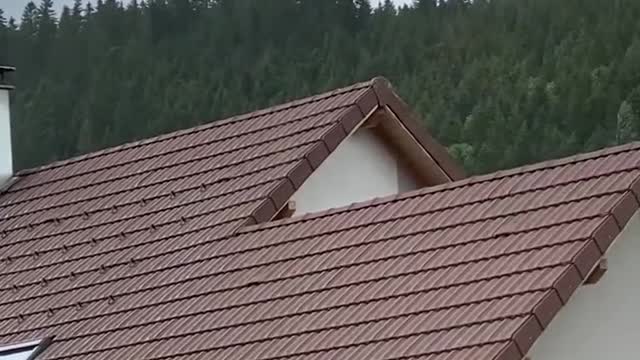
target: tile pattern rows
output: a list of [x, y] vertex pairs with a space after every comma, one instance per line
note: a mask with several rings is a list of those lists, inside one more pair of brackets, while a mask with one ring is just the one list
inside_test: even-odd
[[[45, 358], [71, 357], [89, 348], [100, 348], [85, 342], [99, 329], [129, 328], [123, 321], [121, 310], [131, 307], [164, 312], [171, 311], [172, 298], [178, 300], [197, 289], [213, 289], [220, 279], [208, 275], [221, 264], [209, 261], [213, 244], [228, 238], [244, 225], [267, 221], [306, 178], [378, 103], [373, 80], [275, 107], [190, 129], [109, 149], [19, 173], [11, 185], [0, 194], [0, 344], [55, 335], [54, 345], [41, 356]], [[175, 309], [176, 315], [197, 312], [197, 308]]]
[[640, 187], [640, 143], [469, 179], [296, 218], [263, 223], [375, 103], [369, 82], [253, 116], [255, 121], [234, 120], [139, 143], [28, 172], [0, 198], [1, 229], [0, 254], [0, 343], [56, 335], [42, 359], [425, 359], [434, 360], [483, 359], [519, 360], [607, 249], [638, 206]]
[[[473, 354], [485, 359], [520, 359], [591, 269], [638, 206], [637, 195], [640, 188], [640, 148], [635, 144], [581, 157], [445, 185], [298, 218], [245, 227], [232, 236], [216, 239], [198, 254], [179, 259], [180, 269], [170, 262], [157, 265], [153, 276], [168, 280], [159, 289], [157, 283], [113, 300], [112, 305], [85, 311], [82, 318], [48, 328], [62, 334], [46, 354], [51, 358], [249, 359], [273, 359], [310, 358], [391, 359], [418, 356], [434, 358], [462, 359]], [[24, 334], [41, 332], [24, 328]], [[125, 289], [129, 283], [119, 279]]]

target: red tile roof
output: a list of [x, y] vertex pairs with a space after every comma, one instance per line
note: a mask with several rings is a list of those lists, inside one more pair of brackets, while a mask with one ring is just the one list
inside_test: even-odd
[[[552, 318], [586, 277], [637, 208], [640, 188], [640, 143], [497, 173], [302, 217], [245, 228], [234, 238], [233, 252], [215, 252], [218, 258], [253, 259], [254, 268], [245, 270], [256, 282], [249, 298], [258, 303], [249, 319], [256, 322], [259, 317], [270, 335], [279, 339], [265, 342], [254, 351], [266, 359], [292, 358], [301, 359], [370, 359], [372, 354], [381, 359], [417, 357], [427, 359], [521, 359]], [[207, 349], [212, 357], [225, 356], [227, 349]], [[262, 329], [257, 325], [250, 325], [250, 329]], [[272, 298], [282, 299], [275, 305]]]
[[[0, 199], [0, 340], [0, 345], [55, 335], [52, 343], [39, 359], [399, 359], [520, 359], [595, 264], [638, 206], [640, 143], [464, 180], [297, 218], [265, 223], [330, 151], [378, 104], [394, 104], [379, 79], [271, 109], [24, 172]], [[448, 168], [446, 157], [433, 155]]]
[[[228, 239], [243, 226], [268, 221], [311, 173], [366, 116], [378, 106], [389, 106], [402, 113], [406, 108], [382, 78], [222, 121], [94, 153], [23, 172], [3, 187], [0, 202], [0, 345], [46, 336], [56, 336], [54, 343], [44, 354], [45, 358], [69, 358], [86, 351], [122, 346], [135, 339], [165, 336], [178, 330], [174, 321], [160, 319], [190, 315], [186, 319], [198, 317], [200, 302], [209, 302], [218, 296], [203, 293], [234, 280], [209, 274], [224, 263], [208, 261], [217, 243]], [[427, 136], [420, 140], [453, 179], [461, 177], [441, 146]], [[209, 317], [204, 316], [187, 327], [194, 331]], [[150, 322], [151, 329], [136, 330], [141, 322]], [[192, 302], [185, 305], [184, 296], [192, 296]], [[415, 123], [407, 120], [405, 125], [411, 128]]]

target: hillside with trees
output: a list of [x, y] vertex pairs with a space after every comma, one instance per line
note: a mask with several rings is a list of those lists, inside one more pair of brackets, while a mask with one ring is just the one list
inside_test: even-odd
[[479, 173], [631, 141], [640, 135], [640, 1], [634, 0], [418, 0], [414, 6], [395, 8], [389, 0], [374, 8], [368, 0], [162, 0], [134, 1], [100, 0], [92, 6], [79, 1], [55, 15], [52, 0], [27, 4], [21, 19], [8, 19], [0, 13], [0, 63], [17, 66], [13, 104], [14, 152], [18, 168], [29, 167], [141, 138], [188, 127], [380, 75], [388, 77], [406, 101], [423, 117], [433, 134], [462, 161], [469, 172]]

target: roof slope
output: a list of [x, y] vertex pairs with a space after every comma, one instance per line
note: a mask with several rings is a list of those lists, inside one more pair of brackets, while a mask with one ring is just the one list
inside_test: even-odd
[[[241, 263], [242, 267], [224, 270], [247, 282], [246, 288], [235, 290], [220, 288], [221, 301], [208, 306], [218, 311], [216, 324], [208, 326], [219, 330], [213, 342], [189, 351], [206, 351], [211, 358], [243, 358], [247, 356], [263, 359], [489, 359], [510, 360], [521, 359], [553, 317], [587, 276], [638, 207], [640, 191], [640, 143], [492, 174], [313, 215], [246, 228], [228, 244], [221, 244], [215, 256], [226, 263]], [[241, 291], [240, 299], [230, 295]]]
[[[117, 282], [118, 297], [82, 307], [71, 307], [3, 324], [3, 332], [33, 336], [53, 331], [59, 336], [45, 354], [48, 359], [122, 359], [405, 359], [520, 359], [600, 258], [638, 206], [640, 186], [640, 143], [511, 170], [298, 218], [250, 226], [229, 237], [219, 237], [188, 256], [165, 257], [152, 264], [155, 272], [140, 289], [124, 279]], [[36, 309], [71, 302], [87, 293], [70, 292], [27, 302]], [[87, 283], [91, 290], [106, 295], [102, 287], [93, 285], [97, 280], [121, 275], [125, 270], [109, 269], [72, 281]], [[2, 314], [20, 313], [19, 304], [7, 305], [5, 296]], [[38, 329], [43, 324], [56, 324], [47, 329]]]
[[[222, 121], [94, 153], [20, 173], [0, 196], [0, 345], [52, 335], [57, 338], [41, 358], [72, 358], [89, 350], [122, 348], [124, 352], [136, 347], [123, 347], [130, 342], [164, 336], [209, 324], [210, 316], [199, 311], [217, 298], [215, 288], [236, 284], [235, 276], [211, 276], [222, 268], [241, 265], [209, 260], [219, 246], [243, 226], [268, 221], [311, 173], [366, 116], [378, 106], [389, 106], [400, 113], [408, 111], [382, 78]], [[436, 160], [455, 171], [442, 146], [432, 142], [425, 145]], [[127, 353], [126, 358], [158, 357], [169, 353], [155, 346], [152, 353]], [[180, 336], [186, 349], [191, 346], [189, 339]], [[168, 319], [185, 317], [182, 325]], [[451, 178], [460, 178], [460, 173], [451, 173]], [[203, 329], [203, 339], [212, 334]], [[154, 330], [138, 326], [144, 322]], [[427, 135], [422, 140], [432, 141]]]

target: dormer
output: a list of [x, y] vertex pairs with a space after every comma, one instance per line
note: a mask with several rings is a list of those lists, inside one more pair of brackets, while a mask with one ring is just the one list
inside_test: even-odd
[[354, 203], [454, 181], [464, 178], [462, 171], [450, 157], [445, 148], [433, 140], [404, 102], [399, 98], [385, 79], [378, 78], [373, 81], [372, 93], [377, 103], [360, 121], [307, 179], [291, 198], [284, 216], [294, 216], [343, 206]]

